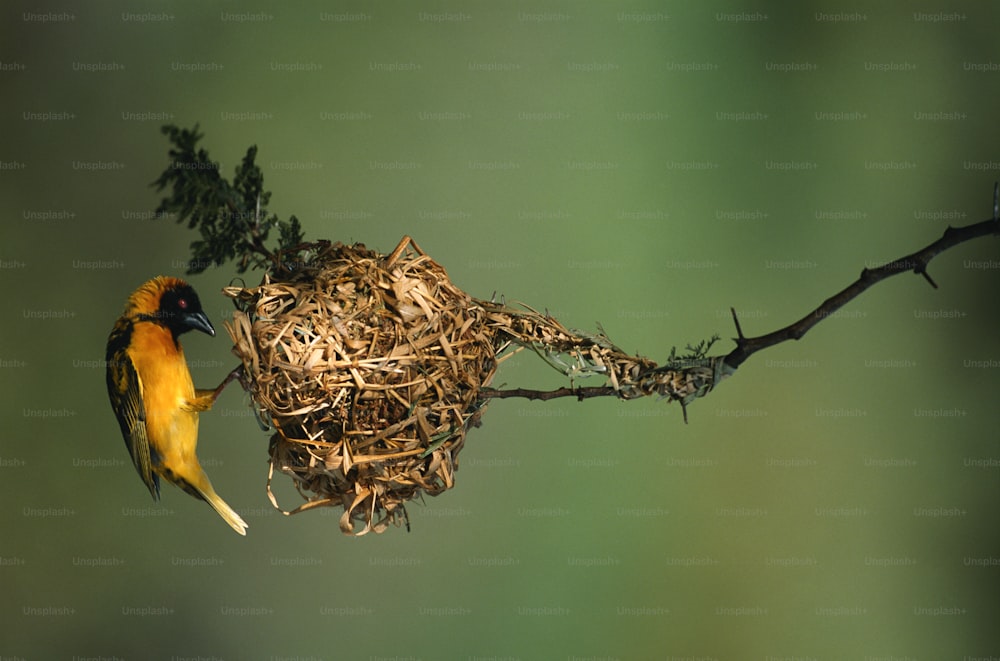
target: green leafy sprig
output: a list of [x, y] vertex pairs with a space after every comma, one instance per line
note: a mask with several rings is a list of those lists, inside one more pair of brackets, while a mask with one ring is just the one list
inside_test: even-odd
[[[219, 173], [219, 163], [210, 159], [207, 151], [197, 145], [202, 136], [196, 124], [192, 129], [183, 129], [173, 125], [164, 125], [161, 130], [169, 139], [172, 146], [169, 152], [170, 162], [167, 168], [153, 184], [159, 192], [167, 191], [156, 209], [157, 214], [176, 214], [178, 223], [186, 222], [189, 228], [198, 230], [202, 238], [191, 243], [192, 257], [186, 271], [190, 274], [203, 272], [210, 265], [218, 266], [235, 259], [238, 272], [243, 273], [249, 268], [266, 268], [275, 263], [277, 253], [303, 243], [303, 234], [298, 220], [293, 214], [286, 222], [266, 209], [271, 193], [263, 189], [263, 173], [255, 162], [257, 146], [250, 146], [236, 170], [231, 182]], [[277, 246], [273, 249], [266, 247], [272, 229], [278, 229]]]

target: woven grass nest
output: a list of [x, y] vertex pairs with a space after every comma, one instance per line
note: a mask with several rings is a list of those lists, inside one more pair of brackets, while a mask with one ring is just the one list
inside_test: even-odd
[[291, 476], [307, 502], [294, 511], [327, 505], [343, 505], [340, 528], [349, 535], [383, 531], [388, 524], [406, 521], [404, 503], [421, 493], [435, 495], [451, 487], [467, 428], [476, 422], [481, 411], [478, 400], [479, 389], [489, 383], [497, 367], [493, 342], [486, 328], [486, 311], [450, 282], [444, 269], [408, 241], [387, 257], [359, 245], [317, 244], [311, 260], [273, 280], [270, 274], [255, 288], [229, 288], [225, 291], [240, 304], [229, 327], [237, 355], [242, 359], [253, 399], [269, 414], [276, 432], [270, 444], [271, 466]]
[[546, 314], [473, 298], [453, 284], [444, 269], [406, 236], [391, 254], [383, 255], [359, 245], [319, 242], [304, 245], [278, 258], [259, 286], [225, 288], [238, 307], [227, 327], [243, 365], [243, 383], [257, 406], [261, 418], [275, 428], [270, 444], [269, 498], [281, 510], [270, 486], [275, 470], [290, 476], [305, 502], [286, 515], [324, 506], [344, 507], [339, 524], [343, 533], [355, 535], [384, 531], [389, 525], [409, 524], [404, 503], [423, 494], [436, 495], [452, 487], [467, 429], [477, 426], [487, 400], [481, 395], [503, 358], [528, 347], [569, 377], [603, 374], [623, 399], [656, 393], [684, 403], [708, 391], [719, 377], [712, 364], [659, 368], [650, 360], [627, 355], [603, 336], [568, 330]]

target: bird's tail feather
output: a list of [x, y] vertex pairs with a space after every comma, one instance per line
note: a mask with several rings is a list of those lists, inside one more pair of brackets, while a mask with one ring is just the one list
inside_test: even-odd
[[237, 533], [245, 536], [248, 525], [215, 491], [208, 477], [198, 464], [188, 467], [183, 478], [175, 472], [163, 473], [168, 480], [188, 493], [207, 502]]
[[245, 536], [248, 525], [214, 490], [209, 483], [203, 488], [196, 487], [200, 496], [239, 534]]
[[248, 525], [223, 499], [213, 492], [210, 494], [205, 494], [206, 500], [225, 521], [239, 534], [245, 536]]

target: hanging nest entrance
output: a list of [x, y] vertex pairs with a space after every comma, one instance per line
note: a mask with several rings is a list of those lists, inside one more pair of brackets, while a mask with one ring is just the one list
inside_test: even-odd
[[260, 286], [225, 288], [238, 307], [227, 327], [243, 365], [243, 383], [258, 407], [259, 416], [275, 429], [270, 444], [269, 497], [280, 508], [270, 485], [275, 471], [289, 475], [306, 502], [286, 515], [322, 506], [344, 507], [339, 526], [344, 533], [359, 535], [408, 522], [404, 503], [423, 494], [436, 495], [452, 487], [467, 429], [478, 424], [488, 398], [483, 395], [502, 359], [528, 348], [572, 379], [596, 374], [607, 378], [613, 393], [625, 400], [655, 393], [684, 404], [708, 392], [721, 376], [717, 359], [674, 360], [662, 368], [646, 358], [628, 355], [604, 336], [570, 331], [546, 314], [473, 298], [454, 285], [443, 268], [406, 236], [391, 254], [383, 255], [359, 245], [317, 242], [279, 253]]

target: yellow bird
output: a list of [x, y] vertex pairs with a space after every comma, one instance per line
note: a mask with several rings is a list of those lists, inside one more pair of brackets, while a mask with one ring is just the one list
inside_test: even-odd
[[246, 535], [247, 524], [214, 490], [196, 455], [199, 412], [209, 410], [223, 389], [240, 372], [238, 367], [215, 390], [195, 390], [178, 336], [193, 329], [215, 336], [215, 330], [203, 311], [197, 294], [189, 284], [178, 278], [159, 276], [143, 284], [130, 295], [122, 315], [114, 325], [107, 344], [107, 383], [110, 400], [135, 467], [155, 500], [159, 500], [159, 476], [208, 503], [239, 534]]

